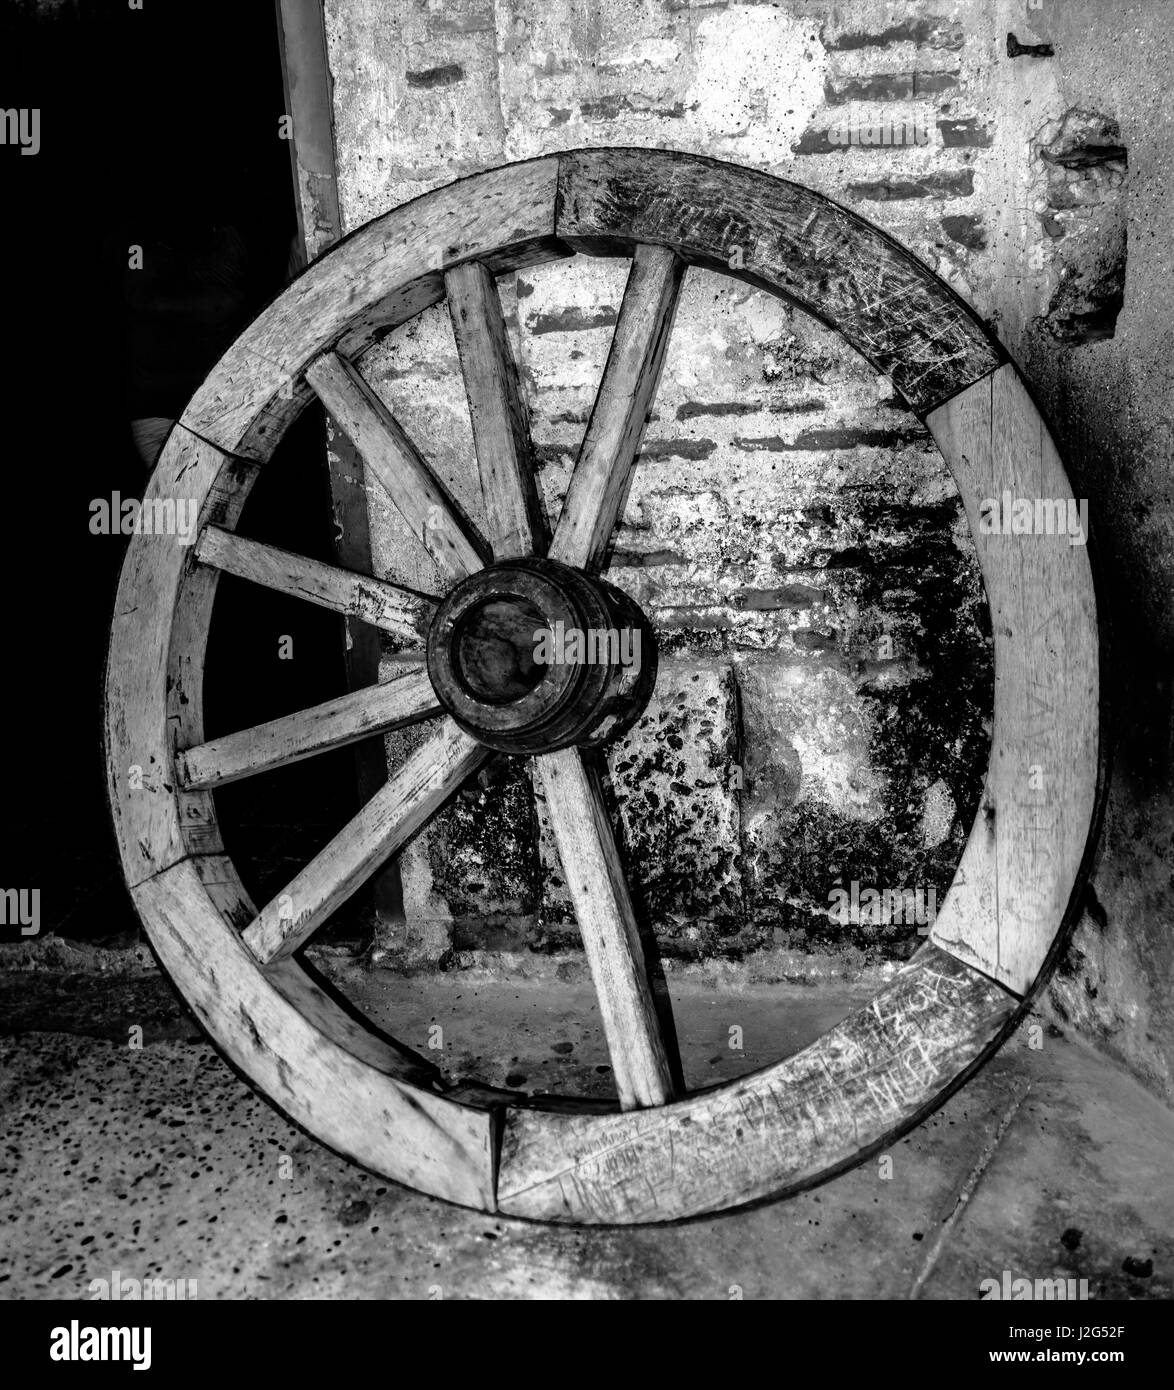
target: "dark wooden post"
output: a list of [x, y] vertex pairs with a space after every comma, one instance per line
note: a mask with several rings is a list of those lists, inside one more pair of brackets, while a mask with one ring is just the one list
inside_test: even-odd
[[[291, 159], [299, 230], [299, 269], [320, 255], [343, 235], [338, 196], [332, 101], [322, 0], [276, 0], [286, 112], [292, 119]], [[353, 443], [326, 417], [327, 456], [338, 562], [348, 569], [370, 574], [372, 567], [365, 466]], [[357, 618], [344, 617], [346, 671], [348, 690], [375, 684], [379, 677], [380, 641], [378, 630]], [[373, 739], [357, 744], [354, 751], [358, 796], [364, 804], [388, 779], [383, 742]], [[400, 920], [403, 915], [403, 898], [398, 866], [394, 860], [374, 881], [375, 908], [382, 917]]]

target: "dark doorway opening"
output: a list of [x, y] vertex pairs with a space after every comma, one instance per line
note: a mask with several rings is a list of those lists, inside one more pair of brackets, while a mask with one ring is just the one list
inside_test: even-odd
[[[274, 5], [225, 0], [170, 0], [133, 10], [122, 0], [66, 0], [55, 5], [12, 0], [0, 13], [0, 106], [38, 110], [41, 144], [35, 155], [0, 147], [6, 214], [0, 223], [6, 290], [4, 353], [5, 645], [7, 674], [2, 684], [7, 802], [0, 860], [0, 888], [40, 888], [40, 930], [93, 940], [137, 930], [110, 828], [102, 750], [103, 678], [109, 619], [128, 537], [94, 532], [96, 501], [140, 497], [150, 471], [131, 421], [173, 419], [226, 346], [288, 279], [296, 219]], [[265, 594], [228, 592], [219, 608], [207, 688], [209, 732], [242, 726], [330, 697], [344, 687], [339, 620]], [[330, 506], [318, 419], [309, 411], [291, 433], [250, 502], [241, 529], [320, 558], [331, 555]], [[225, 799], [224, 830], [255, 890], [282, 872], [252, 792]], [[328, 759], [299, 775], [314, 820], [328, 827], [354, 809], [352, 766]], [[293, 637], [294, 660], [279, 660], [280, 637]], [[20, 925], [5, 925], [2, 939], [21, 939]]]

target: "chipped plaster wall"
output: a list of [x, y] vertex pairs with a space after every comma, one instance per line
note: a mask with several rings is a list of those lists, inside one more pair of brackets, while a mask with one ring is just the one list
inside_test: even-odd
[[[883, 963], [905, 957], [920, 939], [915, 921], [834, 922], [827, 909], [835, 884], [946, 891], [978, 800], [989, 735], [991, 676], [988, 614], [955, 488], [927, 434], [871, 369], [815, 321], [748, 287], [691, 269], [610, 575], [643, 604], [663, 635], [663, 672], [646, 718], [611, 754], [612, 783], [636, 890], [666, 957], [774, 960], [781, 975], [839, 954]], [[1113, 510], [1113, 485], [1168, 504], [1138, 524], [1169, 555], [1169, 415], [1118, 422], [1102, 371], [1126, 400], [1162, 376], [1161, 323], [1124, 278], [1126, 231], [1161, 198], [1156, 182], [1131, 206], [1137, 144], [1168, 165], [1131, 96], [1160, 74], [1160, 3], [1098, 7], [1090, 0], [701, 4], [680, 0], [326, 0], [342, 216], [348, 230], [407, 198], [486, 166], [581, 145], [662, 145], [718, 156], [804, 182], [857, 209], [910, 247], [986, 315], [1043, 391], [1100, 535], [1119, 540], [1137, 585], [1145, 585], [1145, 548]], [[573, 922], [542, 812], [523, 770], [501, 763], [410, 847], [405, 863], [406, 922], [386, 933], [392, 959], [468, 964], [481, 952], [573, 949]], [[1160, 749], [1114, 805], [1124, 839], [1100, 898], [1050, 996], [1058, 1017], [1076, 1017], [1159, 1088], [1172, 1088], [1174, 1043], [1167, 1019], [1170, 937], [1159, 925], [1171, 890], [1157, 864], [1169, 845], [1170, 814], [1151, 824], [1142, 806], [1157, 782], [1168, 799], [1170, 682], [1154, 710]], [[623, 263], [579, 257], [499, 281], [531, 411], [544, 500], [556, 516], [606, 353], [625, 277]], [[474, 517], [483, 514], [451, 331], [442, 306], [393, 334], [366, 359], [368, 374]], [[427, 587], [430, 564], [375, 489], [368, 491], [376, 566]], [[1149, 586], [1149, 608], [1167, 655], [1172, 638], [1165, 575]], [[1102, 68], [1118, 8], [1135, 31]], [[389, 740], [395, 758], [411, 737]]]

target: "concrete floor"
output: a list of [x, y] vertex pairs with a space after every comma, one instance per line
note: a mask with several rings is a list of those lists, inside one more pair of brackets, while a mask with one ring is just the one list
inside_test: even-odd
[[[1174, 1114], [1123, 1073], [1077, 1043], [1046, 1033], [1040, 1051], [1017, 1039], [934, 1117], [891, 1150], [891, 1178], [876, 1160], [800, 1197], [679, 1226], [617, 1230], [556, 1229], [469, 1212], [419, 1195], [358, 1170], [300, 1133], [244, 1085], [202, 1038], [140, 952], [46, 952], [40, 970], [0, 970], [0, 1298], [85, 1297], [90, 1280], [112, 1276], [196, 1279], [199, 1298], [977, 1298], [981, 1279], [1002, 1276], [1086, 1278], [1094, 1299], [1174, 1297]], [[454, 974], [405, 980], [353, 970], [347, 984], [366, 1009], [398, 1019], [398, 1035], [422, 1048], [428, 1027], [439, 1022], [453, 1069], [532, 1089], [607, 1089], [608, 1079], [589, 992], [580, 980], [513, 982]], [[854, 1005], [862, 985], [725, 991], [676, 980], [673, 990], [686, 1072], [694, 1085], [755, 1067], [791, 1050]], [[731, 1020], [745, 1029], [741, 1055], [727, 1046]], [[128, 1028], [143, 1027], [142, 1049], [128, 1046]]]

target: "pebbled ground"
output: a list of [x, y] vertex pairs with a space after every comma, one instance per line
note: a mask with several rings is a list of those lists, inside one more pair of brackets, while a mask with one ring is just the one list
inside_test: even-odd
[[[1174, 1297], [1174, 1115], [1121, 1071], [1076, 1043], [1045, 1033], [1038, 1052], [1018, 1038], [943, 1109], [886, 1155], [798, 1198], [678, 1226], [612, 1230], [555, 1229], [459, 1209], [388, 1183], [327, 1152], [250, 1091], [198, 1035], [160, 975], [139, 966], [121, 976], [0, 974], [0, 1240], [0, 1298], [85, 1297], [94, 1278], [195, 1279], [200, 1299], [273, 1298], [977, 1298], [981, 1279], [1003, 1276], [1087, 1278], [1094, 1299]], [[524, 1074], [527, 1086], [571, 1087], [577, 1069], [599, 1078], [588, 994], [580, 985], [526, 987], [448, 977], [389, 982], [376, 975], [364, 987], [413, 1034], [439, 1019], [462, 1066], [473, 1061], [485, 1079]], [[798, 1046], [796, 991], [706, 994], [676, 988], [679, 1017], [701, 1040], [685, 1050], [687, 1070], [726, 1075]], [[746, 1056], [722, 1050], [729, 1018], [746, 1029]], [[824, 1027], [817, 990], [809, 990], [801, 1031]], [[823, 996], [830, 1015], [846, 1004], [832, 989]], [[133, 1020], [143, 1027], [143, 1046], [131, 1047]]]

